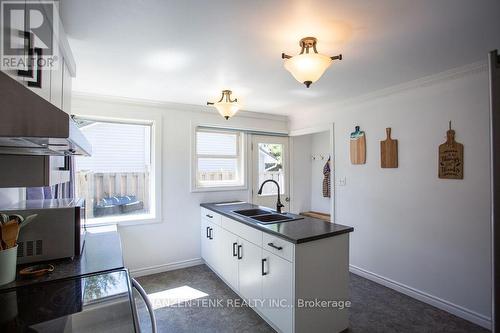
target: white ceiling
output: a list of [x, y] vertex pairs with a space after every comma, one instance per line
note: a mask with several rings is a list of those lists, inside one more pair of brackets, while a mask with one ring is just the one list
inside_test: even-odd
[[[357, 0], [343, 1], [321, 0], [227, 0], [223, 1], [187, 0], [170, 1], [160, 0], [63, 0], [62, 5], [63, 20], [77, 63], [77, 77], [74, 82], [74, 91], [98, 94], [201, 105], [219, 98], [221, 89], [232, 89], [247, 110], [283, 114], [299, 112], [309, 105], [333, 103], [459, 66], [486, 59], [487, 52], [500, 46], [500, 0]], [[281, 51], [293, 55], [299, 51], [298, 40], [306, 36], [318, 37], [318, 51], [330, 55], [343, 54], [344, 60], [334, 63], [320, 80], [309, 89], [295, 80], [282, 66]]]

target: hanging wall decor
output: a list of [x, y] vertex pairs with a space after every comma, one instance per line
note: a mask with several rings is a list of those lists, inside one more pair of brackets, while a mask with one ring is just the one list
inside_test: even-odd
[[449, 123], [449, 129], [447, 132], [447, 141], [439, 146], [439, 170], [438, 172], [439, 178], [446, 179], [463, 179], [463, 169], [464, 167], [463, 162], [464, 160], [463, 155], [464, 151], [463, 144], [459, 143], [455, 141], [455, 131], [451, 129], [451, 120]]
[[331, 165], [330, 167], [331, 158], [329, 158], [325, 164], [323, 168], [323, 176], [324, 176], [322, 184], [322, 191], [323, 197], [330, 198], [331, 196]]
[[355, 131], [350, 134], [350, 158], [352, 164], [366, 164], [366, 141], [365, 132], [360, 130], [360, 126], [356, 126]]
[[381, 168], [398, 168], [398, 140], [391, 139], [391, 128], [386, 128], [386, 132], [387, 136], [385, 140], [380, 142], [381, 154]]

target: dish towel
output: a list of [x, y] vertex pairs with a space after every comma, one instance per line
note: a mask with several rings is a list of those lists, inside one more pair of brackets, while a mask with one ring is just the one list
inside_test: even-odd
[[330, 157], [323, 168], [323, 176], [324, 174], [323, 184], [322, 188], [323, 196], [324, 197], [330, 198], [331, 194], [331, 187], [330, 176], [331, 172], [330, 165]]

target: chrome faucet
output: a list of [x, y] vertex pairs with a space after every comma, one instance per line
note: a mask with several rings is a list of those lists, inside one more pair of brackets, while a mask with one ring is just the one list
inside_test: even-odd
[[281, 208], [283, 208], [285, 206], [281, 203], [280, 198], [280, 188], [279, 184], [275, 180], [269, 179], [267, 180], [266, 180], [262, 183], [258, 192], [259, 195], [263, 194], [262, 193], [263, 186], [268, 182], [273, 182], [277, 187], [277, 202], [276, 209], [277, 213], [282, 213]]

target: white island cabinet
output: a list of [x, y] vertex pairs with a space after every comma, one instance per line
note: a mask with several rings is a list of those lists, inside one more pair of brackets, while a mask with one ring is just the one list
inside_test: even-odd
[[201, 212], [201, 242], [202, 258], [212, 270], [278, 332], [340, 332], [348, 328], [348, 237], [348, 233], [295, 244], [276, 235], [265, 232], [202, 207]]

